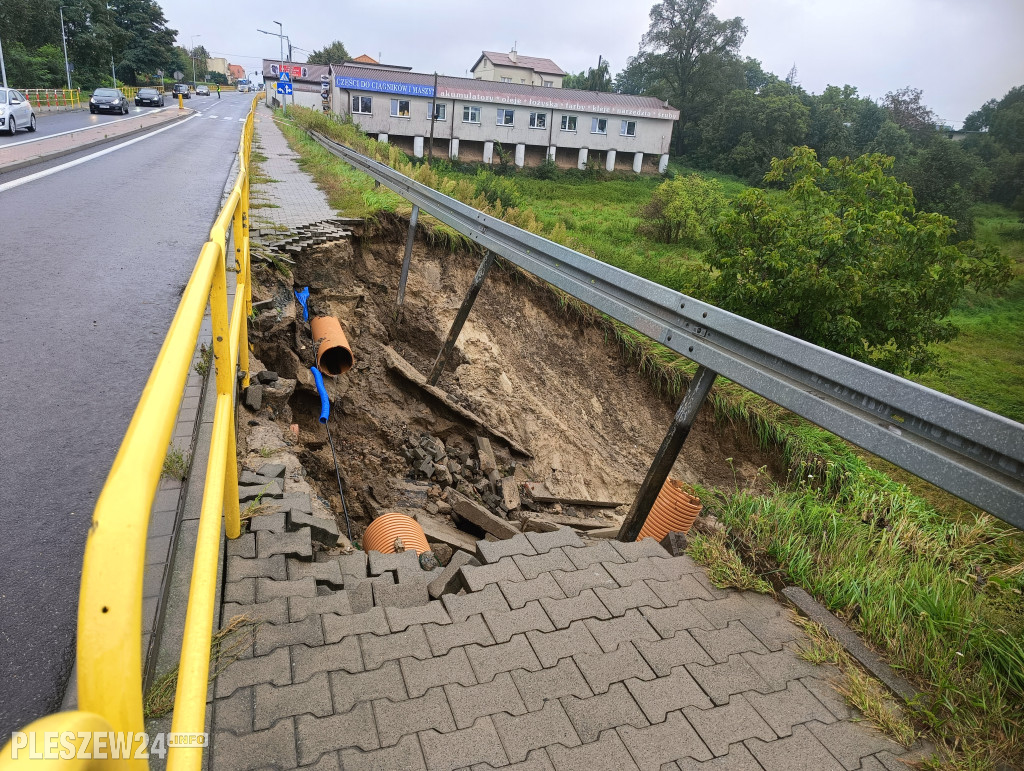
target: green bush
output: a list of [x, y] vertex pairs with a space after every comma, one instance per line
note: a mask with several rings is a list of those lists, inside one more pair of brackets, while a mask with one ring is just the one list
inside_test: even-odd
[[656, 188], [650, 200], [638, 213], [641, 221], [638, 227], [639, 233], [661, 243], [681, 243], [702, 249], [708, 244], [710, 228], [720, 215], [726, 204], [725, 196], [721, 185], [713, 179], [707, 179], [695, 174], [668, 179]]
[[517, 207], [521, 205], [522, 197], [514, 180], [505, 176], [500, 176], [488, 170], [479, 169], [475, 177], [476, 194], [484, 196], [488, 204], [492, 206], [499, 202], [503, 208]]

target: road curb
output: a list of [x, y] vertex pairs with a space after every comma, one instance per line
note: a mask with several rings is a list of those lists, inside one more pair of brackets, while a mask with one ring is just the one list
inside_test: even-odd
[[136, 128], [114, 136], [106, 136], [100, 139], [88, 141], [74, 147], [48, 153], [0, 166], [0, 175], [76, 153], [104, 144], [131, 137], [152, 130], [176, 120], [182, 120], [196, 113], [190, 108], [185, 108], [185, 114], [177, 113], [166, 119], [149, 125]]

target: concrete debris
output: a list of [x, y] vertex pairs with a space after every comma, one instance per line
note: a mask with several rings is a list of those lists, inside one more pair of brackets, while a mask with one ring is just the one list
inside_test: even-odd
[[427, 588], [429, 596], [433, 599], [437, 599], [446, 594], [456, 593], [463, 588], [461, 568], [466, 565], [479, 566], [480, 562], [476, 557], [466, 552], [459, 551], [454, 554], [448, 564], [440, 575], [431, 581]]
[[449, 489], [449, 501], [453, 507], [454, 515], [501, 539], [514, 537], [520, 531], [508, 522], [495, 515], [478, 503], [460, 494]]
[[261, 384], [275, 383], [278, 379], [278, 373], [271, 371], [265, 370], [258, 373], [256, 376], [257, 381]]
[[661, 540], [660, 545], [674, 557], [682, 556], [685, 552], [688, 545], [688, 539], [685, 533], [673, 531], [666, 534], [666, 536]]
[[317, 516], [293, 509], [289, 511], [287, 517], [289, 531], [295, 531], [309, 526], [312, 539], [327, 548], [332, 548], [337, 545], [340, 533], [337, 523], [333, 519]]
[[257, 411], [261, 409], [263, 401], [263, 386], [258, 384], [252, 384], [245, 390], [244, 403], [247, 408], [253, 411]]
[[286, 468], [284, 464], [270, 464], [268, 463], [261, 466], [256, 473], [262, 477], [275, 478], [275, 477], [284, 479]]

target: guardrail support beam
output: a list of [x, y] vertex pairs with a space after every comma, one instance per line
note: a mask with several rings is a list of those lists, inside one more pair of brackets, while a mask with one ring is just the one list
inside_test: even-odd
[[447, 363], [448, 359], [487, 275], [495, 260], [495, 253], [488, 249], [477, 271], [450, 329], [447, 337], [427, 378], [427, 382], [431, 385], [436, 385]]
[[703, 403], [718, 374], [701, 365], [688, 387], [673, 420], [624, 521], [617, 537], [619, 541], [631, 542], [636, 540], [673, 466]]
[[407, 281], [411, 260], [419, 212], [419, 205], [413, 205], [408, 231], [398, 291], [396, 313], [396, 324], [401, 322], [404, 308], [404, 300]]

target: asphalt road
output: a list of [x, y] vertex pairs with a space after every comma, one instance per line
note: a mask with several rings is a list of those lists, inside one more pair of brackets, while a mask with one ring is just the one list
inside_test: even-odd
[[[205, 113], [107, 155], [0, 192], [5, 246], [0, 251], [0, 369], [5, 383], [0, 412], [0, 744], [23, 724], [59, 708], [74, 657], [77, 601], [83, 549], [95, 502], [217, 209], [232, 164], [251, 95], [229, 93], [220, 100], [190, 100]], [[46, 165], [0, 175], [0, 185], [29, 176]], [[47, 166], [54, 169], [80, 156], [69, 156]], [[114, 143], [80, 154], [85, 157]]]
[[[19, 126], [19, 130], [12, 136], [5, 132], [0, 135], [0, 149], [17, 144], [22, 144], [58, 134], [99, 125], [107, 124], [159, 109], [155, 107], [133, 107], [127, 115], [105, 113], [91, 114], [87, 109], [60, 113], [36, 113], [37, 129], [36, 133], [30, 133]], [[169, 98], [164, 109], [172, 109]], [[196, 109], [204, 109], [205, 104], [195, 105]], [[185, 104], [188, 108], [194, 106], [186, 100]], [[173, 109], [177, 109], [177, 103], [175, 99]]]

